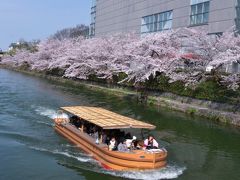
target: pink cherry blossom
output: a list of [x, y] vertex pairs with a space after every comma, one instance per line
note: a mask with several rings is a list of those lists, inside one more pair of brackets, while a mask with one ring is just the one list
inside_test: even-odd
[[[187, 86], [195, 86], [206, 79], [207, 74], [206, 69], [210, 65], [214, 71], [224, 72], [224, 68], [234, 63], [240, 63], [240, 37], [232, 32], [225, 32], [222, 36], [208, 35], [206, 32], [188, 28], [184, 28], [145, 35], [140, 36], [133, 33], [125, 34], [116, 34], [111, 36], [91, 38], [87, 39], [83, 37], [71, 38], [65, 38], [60, 40], [52, 38], [41, 41], [38, 45], [38, 51], [34, 53], [29, 52], [26, 50], [17, 51], [15, 56], [5, 56], [2, 60], [1, 64], [6, 64], [17, 67], [27, 63], [31, 70], [41, 71], [45, 71], [57, 68], [64, 70], [63, 76], [67, 78], [88, 79], [89, 75], [95, 75], [100, 78], [111, 79], [113, 75], [117, 75], [122, 71], [128, 76], [119, 83], [130, 81], [135, 83], [147, 81], [150, 76], [154, 77], [158, 74], [162, 74], [169, 77], [169, 83], [177, 81], [182, 81]], [[222, 75], [221, 83], [232, 89], [236, 90], [239, 86], [240, 80], [238, 72], [231, 74], [226, 74]]]

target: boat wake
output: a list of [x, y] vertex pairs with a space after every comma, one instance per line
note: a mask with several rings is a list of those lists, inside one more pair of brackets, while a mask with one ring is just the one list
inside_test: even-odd
[[173, 179], [179, 177], [186, 169], [186, 167], [180, 167], [176, 165], [169, 165], [164, 168], [157, 170], [153, 170], [135, 171], [128, 172], [124, 171], [120, 172], [116, 171], [105, 171], [102, 173], [107, 174], [114, 176], [126, 178], [131, 179], [145, 180], [148, 179], [154, 180], [169, 179]]
[[28, 148], [38, 151], [46, 152], [48, 153], [60, 155], [71, 158], [75, 159], [81, 162], [94, 162], [94, 160], [90, 157], [86, 155], [81, 153], [73, 154], [70, 153], [66, 151], [53, 150], [49, 150], [44, 148], [34, 147], [35, 146], [31, 146]]
[[[156, 170], [152, 170], [134, 171], [111, 171], [99, 168], [99, 166], [96, 167], [92, 169], [85, 169], [88, 170], [93, 171], [97, 173], [102, 173], [107, 175], [125, 178], [132, 179], [144, 180], [149, 179], [154, 180], [169, 179], [173, 179], [178, 177], [183, 174], [183, 173], [186, 169], [186, 167], [182, 167], [175, 165], [169, 165], [164, 168]], [[99, 163], [91, 157], [83, 153], [75, 153], [70, 151], [50, 150], [48, 149], [31, 146], [28, 148], [38, 151], [45, 152], [62, 156], [74, 159], [80, 162], [85, 163], [89, 163], [97, 165]]]
[[45, 108], [47, 107], [37, 106], [39, 107], [34, 107], [36, 113], [42, 116], [45, 116], [49, 118], [53, 119], [57, 117], [57, 111], [53, 109]]
[[36, 123], [45, 125], [49, 126], [53, 126], [54, 124], [55, 123], [50, 123], [42, 121], [36, 121]]

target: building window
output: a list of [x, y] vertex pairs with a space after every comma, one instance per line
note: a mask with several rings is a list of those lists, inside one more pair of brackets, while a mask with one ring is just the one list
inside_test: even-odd
[[90, 37], [96, 36], [95, 35], [95, 23], [91, 23], [90, 26]]
[[95, 30], [96, 16], [96, 0], [92, 0], [91, 15], [91, 21], [89, 35], [91, 37], [95, 36]]
[[190, 21], [190, 25], [196, 25], [207, 24], [209, 19], [209, 3], [210, 5], [209, 1], [203, 0], [192, 0], [191, 3], [191, 10]]
[[240, 0], [238, 0], [237, 3], [238, 3], [236, 7], [236, 15], [237, 15], [235, 19], [235, 22], [236, 28], [238, 31], [239, 33], [240, 27]]
[[147, 16], [143, 17], [142, 16], [141, 29], [141, 33], [146, 33], [155, 32], [159, 31], [168, 30], [172, 28], [172, 15], [173, 11], [172, 10], [170, 11], [164, 12]]

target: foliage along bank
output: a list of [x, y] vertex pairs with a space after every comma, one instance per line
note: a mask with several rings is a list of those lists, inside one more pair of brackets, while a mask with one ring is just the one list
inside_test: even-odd
[[[34, 71], [56, 76], [78, 80], [87, 80], [132, 87], [144, 92], [146, 90], [162, 92], [171, 92], [179, 95], [221, 102], [226, 102], [235, 104], [239, 103], [240, 92], [239, 88], [240, 80], [239, 72], [230, 73], [225, 70], [234, 63], [239, 63], [240, 45], [240, 37], [231, 32], [227, 32], [220, 36], [208, 36], [206, 32], [202, 32], [192, 29], [185, 28], [148, 35], [144, 37], [140, 37], [135, 34], [120, 34], [112, 36], [87, 39], [83, 37], [57, 39], [55, 38], [50, 38], [41, 42], [37, 46], [37, 51], [33, 52], [24, 49], [17, 51], [15, 55], [6, 56], [2, 59], [1, 64], [22, 68], [26, 70]], [[205, 70], [210, 68], [210, 72]]]

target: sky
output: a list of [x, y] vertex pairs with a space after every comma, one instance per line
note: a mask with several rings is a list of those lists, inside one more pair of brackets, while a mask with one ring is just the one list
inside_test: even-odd
[[68, 27], [72, 27], [78, 24], [90, 25], [90, 14], [91, 0], [0, 0], [0, 48], [4, 50], [8, 49], [8, 47], [12, 42], [16, 42], [20, 39], [24, 39], [28, 41], [38, 39], [44, 39], [53, 34], [58, 30]]

